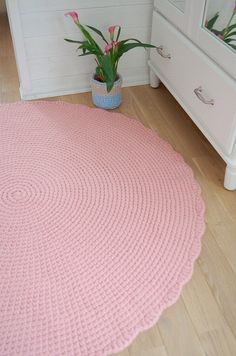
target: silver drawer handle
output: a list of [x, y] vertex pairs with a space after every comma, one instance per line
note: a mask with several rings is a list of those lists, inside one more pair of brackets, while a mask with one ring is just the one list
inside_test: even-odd
[[199, 87], [194, 89], [194, 92], [195, 94], [198, 98], [200, 100], [205, 104], [212, 105], [214, 105], [214, 100], [212, 99], [208, 99], [204, 98], [203, 91], [202, 87], [200, 85]]
[[165, 54], [164, 51], [164, 47], [163, 46], [160, 46], [156, 47], [156, 50], [160, 56], [161, 55], [164, 59], [165, 58], [171, 59], [171, 55], [169, 54]]

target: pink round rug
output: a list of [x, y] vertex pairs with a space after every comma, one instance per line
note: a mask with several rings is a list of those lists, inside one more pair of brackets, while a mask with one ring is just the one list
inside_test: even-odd
[[165, 309], [176, 301], [183, 286], [191, 278], [194, 262], [200, 251], [201, 238], [204, 230], [204, 207], [199, 188], [191, 170], [169, 144], [137, 122], [122, 115], [72, 104], [45, 101], [41, 102], [7, 104], [0, 106], [0, 355], [51, 355], [101, 356], [124, 349], [139, 332], [153, 325]]

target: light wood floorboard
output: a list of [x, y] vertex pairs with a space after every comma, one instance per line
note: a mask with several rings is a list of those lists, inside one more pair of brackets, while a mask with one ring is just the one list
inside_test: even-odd
[[[226, 191], [223, 187], [223, 181], [225, 164], [164, 86], [162, 84], [159, 89], [154, 90], [147, 86], [143, 86], [123, 89], [124, 101], [118, 111], [140, 121], [146, 126], [157, 132], [160, 136], [170, 142], [176, 150], [182, 154], [185, 160], [193, 169], [195, 176], [202, 188], [202, 194], [206, 204], [206, 232], [203, 239], [201, 255], [196, 263], [192, 279], [185, 287], [178, 302], [163, 313], [159, 321], [153, 328], [140, 334], [127, 349], [116, 355], [123, 356], [236, 356], [236, 192]], [[19, 86], [11, 39], [6, 15], [0, 15], [0, 102], [5, 103], [20, 100], [18, 88]], [[90, 93], [53, 98], [47, 100], [64, 100], [68, 102], [85, 104], [92, 106]]]

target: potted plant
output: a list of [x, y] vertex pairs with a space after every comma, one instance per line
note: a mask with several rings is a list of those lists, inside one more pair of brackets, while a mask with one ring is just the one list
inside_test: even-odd
[[[85, 26], [80, 23], [78, 14], [74, 11], [65, 14], [66, 16], [70, 16], [84, 36], [84, 40], [80, 41], [65, 38], [66, 41], [79, 44], [78, 50], [83, 51], [79, 56], [95, 55], [96, 69], [91, 82], [93, 103], [98, 107], [105, 109], [110, 109], [117, 108], [121, 103], [122, 97], [121, 93], [122, 79], [121, 75], [117, 73], [119, 61], [123, 54], [136, 47], [151, 48], [156, 48], [153, 45], [144, 43], [136, 39], [130, 38], [131, 39], [120, 40], [121, 26], [110, 26], [108, 30], [109, 34], [109, 40], [107, 40], [101, 31], [94, 27], [87, 25]], [[97, 35], [101, 38], [104, 43], [104, 49], [100, 47], [97, 42], [90, 33], [89, 30], [93, 31]]]

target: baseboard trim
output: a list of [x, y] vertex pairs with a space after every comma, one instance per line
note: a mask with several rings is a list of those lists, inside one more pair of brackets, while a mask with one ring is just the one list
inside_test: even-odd
[[[64, 89], [46, 92], [36, 92], [38, 93], [27, 92], [20, 86], [19, 91], [20, 89], [20, 95], [22, 100], [35, 100], [45, 98], [55, 97], [60, 96], [76, 94], [80, 93], [89, 92], [91, 91], [90, 85], [86, 86], [84, 86], [80, 88], [73, 88], [64, 90]], [[148, 76], [141, 80], [130, 80], [128, 79], [124, 80], [123, 87], [137, 86], [142, 85], [146, 85], [150, 83], [149, 78]]]

